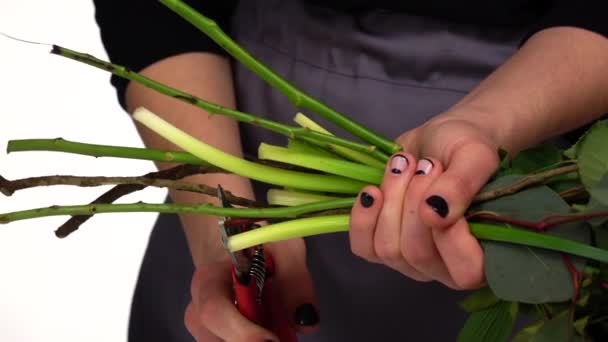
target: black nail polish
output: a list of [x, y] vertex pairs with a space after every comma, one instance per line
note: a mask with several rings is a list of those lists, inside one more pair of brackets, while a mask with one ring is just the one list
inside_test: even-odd
[[296, 308], [295, 315], [295, 321], [297, 325], [304, 326], [311, 326], [316, 325], [319, 321], [319, 316], [315, 307], [311, 304], [303, 304]]
[[360, 201], [363, 207], [368, 208], [372, 206], [374, 202], [374, 198], [372, 196], [365, 192], [363, 192], [360, 197]]
[[442, 197], [435, 195], [433, 195], [426, 199], [426, 203], [441, 217], [444, 218], [448, 216], [449, 210], [447, 202]]

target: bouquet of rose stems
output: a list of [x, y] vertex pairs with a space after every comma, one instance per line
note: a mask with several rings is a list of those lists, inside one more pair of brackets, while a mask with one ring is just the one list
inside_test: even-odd
[[[9, 141], [7, 151], [55, 151], [87, 155], [172, 162], [176, 167], [136, 177], [92, 177], [52, 176], [7, 180], [0, 176], [0, 191], [8, 197], [17, 190], [43, 185], [65, 185], [88, 186], [115, 184], [116, 186], [88, 205], [54, 206], [0, 214], [0, 224], [52, 215], [73, 216], [55, 232], [58, 237], [66, 237], [93, 216], [101, 213], [130, 212], [187, 213], [236, 217], [253, 221], [266, 220], [271, 224], [229, 237], [228, 245], [232, 252], [269, 242], [344, 231], [349, 229], [349, 213], [360, 190], [368, 184], [380, 185], [388, 157], [402, 147], [371, 131], [297, 88], [256, 59], [229, 37], [212, 21], [179, 0], [160, 0], [163, 4], [209, 36], [237, 60], [290, 99], [294, 106], [336, 124], [359, 140], [345, 139], [325, 129], [309, 116], [295, 112], [294, 125], [271, 121], [256, 115], [222, 107], [140, 75], [124, 66], [112, 64], [89, 55], [54, 45], [52, 53], [102, 69], [213, 113], [273, 131], [286, 137], [286, 145], [278, 146], [262, 143], [259, 147], [257, 160], [247, 160], [225, 153], [194, 138], [145, 108], [136, 109], [132, 118], [184, 150], [173, 151], [91, 144], [60, 139], [30, 139]], [[458, 336], [461, 341], [503, 341], [512, 337], [516, 341], [569, 341], [599, 340], [608, 335], [608, 151], [603, 147], [608, 138], [608, 122], [598, 121], [573, 145], [565, 151], [548, 142], [510, 157], [499, 151], [502, 162], [494, 176], [473, 200], [466, 214], [471, 232], [484, 247], [487, 286], [473, 293], [459, 304], [471, 315]], [[222, 208], [207, 204], [154, 204], [150, 203], [112, 204], [120, 197], [150, 186], [197, 192], [215, 196], [217, 192], [213, 186], [182, 181], [188, 175], [213, 172], [237, 174], [272, 186], [264, 203], [227, 194], [230, 202], [236, 204], [237, 208]], [[512, 331], [518, 315], [526, 315], [533, 323], [519, 331]]]

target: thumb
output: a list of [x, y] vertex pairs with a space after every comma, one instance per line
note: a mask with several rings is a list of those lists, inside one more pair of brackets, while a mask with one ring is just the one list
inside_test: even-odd
[[311, 276], [308, 270], [306, 262], [306, 247], [303, 239], [291, 239], [284, 241], [277, 242], [268, 245], [274, 257], [275, 263], [275, 279], [284, 304], [290, 314], [295, 325], [298, 331], [302, 333], [310, 333], [317, 330], [319, 325], [319, 320], [318, 303]]
[[445, 170], [431, 185], [423, 197], [425, 199], [420, 208], [421, 220], [427, 225], [435, 229], [440, 229], [452, 226], [460, 218], [464, 215], [474, 197], [495, 172], [499, 164], [499, 159], [496, 150], [489, 145], [478, 141], [473, 141], [468, 143], [464, 143], [453, 151], [443, 163]]

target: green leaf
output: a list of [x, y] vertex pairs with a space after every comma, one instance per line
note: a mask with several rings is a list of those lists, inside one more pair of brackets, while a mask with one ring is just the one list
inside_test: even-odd
[[546, 322], [541, 320], [541, 321], [535, 323], [523, 329], [515, 336], [511, 342], [532, 342], [535, 336], [544, 324]]
[[487, 286], [474, 292], [468, 296], [460, 302], [460, 306], [467, 312], [473, 312], [482, 310], [496, 304], [499, 300], [493, 292], [491, 288]]
[[525, 150], [516, 155], [511, 162], [511, 167], [504, 171], [503, 175], [512, 174], [527, 174], [536, 172], [544, 168], [557, 164], [563, 160], [563, 151], [553, 144], [549, 143], [544, 143]]
[[[588, 213], [608, 211], [608, 174], [604, 174], [597, 185], [589, 191], [591, 197], [585, 211]], [[602, 225], [608, 221], [608, 217], [598, 217], [587, 220], [593, 227], [597, 227]]]
[[588, 190], [593, 189], [599, 182], [601, 178], [608, 170], [608, 150], [606, 147], [606, 142], [608, 138], [608, 120], [601, 120], [596, 123], [580, 138], [578, 142], [565, 152], [565, 155], [573, 159], [577, 159], [582, 182]]
[[585, 316], [577, 320], [573, 323], [573, 325], [576, 331], [581, 335], [585, 335], [585, 330], [590, 318], [590, 316]]
[[572, 314], [572, 310], [566, 310], [561, 313], [550, 320], [545, 322], [540, 328], [531, 341], [536, 342], [571, 342], [574, 337], [574, 329]]
[[[542, 249], [490, 241], [481, 241], [485, 254], [485, 272], [488, 283], [497, 297], [509, 301], [516, 301], [526, 303], [542, 303], [567, 301], [573, 297], [574, 291], [571, 274], [566, 266], [560, 253]], [[538, 221], [551, 214], [565, 214], [571, 212], [568, 204], [561, 199], [558, 194], [546, 186], [536, 186], [522, 191], [518, 193], [480, 204], [474, 210], [484, 210], [494, 212], [504, 216], [531, 221]], [[590, 243], [590, 234], [583, 222], [577, 222], [551, 228], [547, 233], [569, 239], [586, 243]], [[510, 175], [499, 178], [488, 185], [486, 189], [492, 189], [510, 184], [518, 180], [522, 176]], [[584, 259], [571, 257], [571, 260], [577, 269], [581, 270], [584, 266]], [[522, 229], [516, 226], [511, 229]]]
[[510, 335], [517, 315], [517, 303], [501, 301], [489, 307], [471, 314], [465, 323], [459, 334], [458, 339], [459, 342], [495, 342], [506, 341]]

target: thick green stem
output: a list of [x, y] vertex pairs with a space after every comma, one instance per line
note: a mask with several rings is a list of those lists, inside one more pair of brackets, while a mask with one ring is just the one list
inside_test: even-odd
[[276, 185], [314, 191], [354, 194], [360, 191], [366, 184], [352, 179], [331, 175], [324, 175], [281, 169], [248, 161], [224, 152], [205, 143], [189, 135], [148, 110], [144, 108], [137, 108], [133, 115], [134, 119], [140, 122], [153, 131], [183, 149], [219, 168], [223, 169], [250, 179]]
[[193, 155], [187, 152], [171, 151], [165, 151], [153, 149], [91, 144], [68, 141], [60, 138], [54, 139], [35, 139], [13, 140], [8, 142], [7, 152], [34, 151], [51, 151], [64, 152], [97, 157], [111, 157], [135, 159], [197, 165], [209, 165], [208, 163]]
[[91, 215], [107, 213], [149, 212], [203, 214], [218, 216], [228, 216], [246, 218], [258, 218], [262, 219], [271, 218], [295, 218], [302, 215], [327, 210], [341, 208], [350, 208], [354, 204], [355, 198], [347, 198], [345, 199], [333, 200], [313, 203], [297, 206], [278, 208], [228, 208], [216, 207], [210, 204], [154, 204], [144, 203], [120, 204], [95, 204], [68, 206], [54, 206], [0, 214], [0, 224], [5, 224], [16, 221], [51, 216], [60, 216]]
[[574, 241], [561, 238], [551, 235], [535, 232], [519, 229], [515, 229], [497, 225], [482, 223], [469, 223], [470, 229], [473, 235], [479, 239], [518, 244], [548, 249], [583, 257], [605, 263], [608, 263], [608, 250], [602, 249]]
[[233, 252], [245, 249], [260, 244], [270, 242], [297, 238], [315, 235], [346, 231], [349, 229], [349, 215], [332, 215], [330, 216], [325, 216], [299, 219], [282, 222], [251, 230], [244, 233], [236, 234], [229, 238], [228, 243], [228, 248]]
[[381, 183], [385, 170], [349, 161], [328, 157], [299, 153], [294, 153], [287, 148], [261, 143], [258, 150], [258, 158], [264, 160], [271, 160], [304, 167], [328, 173], [362, 181], [377, 185]]
[[[350, 215], [332, 215], [292, 220], [271, 225], [234, 235], [229, 240], [229, 247], [233, 252], [254, 246], [259, 244], [314, 235], [330, 233], [348, 230]], [[550, 235], [505, 227], [496, 225], [480, 223], [469, 223], [470, 229], [473, 235], [478, 239], [504, 242], [541, 248], [570, 254], [602, 262], [608, 264], [608, 251], [574, 241], [565, 239]]]
[[[385, 165], [384, 164], [388, 161], [388, 157], [382, 153], [373, 155], [367, 154], [340, 146], [331, 144], [327, 147], [335, 153], [350, 160], [358, 162], [381, 169], [384, 169]], [[333, 135], [332, 133], [308, 117], [301, 113], [298, 113], [293, 120], [301, 126], [320, 133], [331, 135]]]
[[352, 134], [390, 154], [400, 151], [401, 147], [393, 142], [371, 131], [331, 108], [325, 104], [301, 91], [256, 59], [232, 39], [212, 20], [204, 16], [180, 0], [159, 0], [165, 5], [207, 35], [241, 63], [250, 69], [272, 86], [287, 96], [296, 107], [304, 108], [315, 112], [336, 124]]
[[267, 191], [267, 200], [268, 204], [272, 205], [289, 206], [293, 206], [322, 201], [331, 200], [335, 200], [339, 198], [330, 196], [326, 196], [318, 193], [302, 192], [285, 190], [275, 189], [271, 189]]
[[244, 123], [255, 125], [292, 138], [297, 137], [313, 141], [339, 145], [366, 153], [371, 153], [376, 150], [376, 146], [363, 144], [298, 127], [294, 127], [283, 124], [254, 115], [220, 106], [202, 99], [193, 95], [165, 85], [156, 81], [141, 75], [125, 67], [107, 62], [90, 55], [54, 45], [51, 53], [59, 55], [89, 65], [93, 66], [138, 83], [163, 94], [191, 104], [198, 107], [213, 113], [227, 116]]

